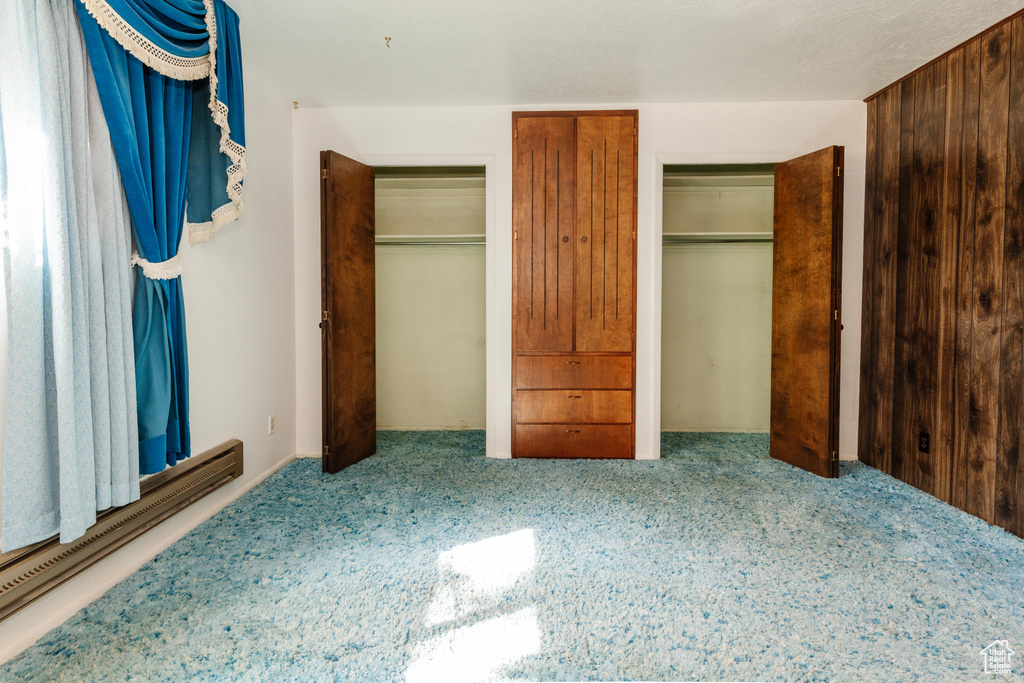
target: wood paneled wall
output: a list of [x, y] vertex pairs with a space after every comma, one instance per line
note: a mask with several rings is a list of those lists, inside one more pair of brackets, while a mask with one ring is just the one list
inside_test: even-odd
[[[1024, 403], [1024, 16], [1015, 15], [868, 100], [868, 125], [859, 442], [859, 459], [989, 522], [1024, 537], [1024, 464], [1020, 457]], [[930, 453], [919, 450], [919, 434], [930, 435]]]

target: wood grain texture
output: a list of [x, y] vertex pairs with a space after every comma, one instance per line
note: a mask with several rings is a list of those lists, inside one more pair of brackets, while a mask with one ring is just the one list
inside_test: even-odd
[[574, 195], [575, 133], [574, 119], [565, 117], [530, 117], [517, 122], [513, 171], [514, 286], [513, 317], [516, 351], [570, 352], [573, 344], [573, 252], [575, 199]]
[[556, 389], [558, 390], [522, 390], [517, 392], [517, 416], [519, 424], [534, 423], [625, 424], [631, 423], [631, 410], [632, 398], [631, 391], [615, 390]]
[[[869, 130], [874, 132], [867, 173], [873, 214], [866, 219], [863, 327], [862, 358], [878, 366], [890, 343], [879, 331], [893, 324], [898, 332], [891, 344], [896, 360], [892, 399], [891, 460], [885, 462], [884, 428], [889, 409], [878, 367], [861, 368], [861, 451], [864, 461], [1017, 535], [1024, 535], [1021, 446], [1024, 435], [1024, 16], [1017, 15], [978, 36], [868, 101]], [[883, 222], [895, 221], [897, 248], [896, 306], [887, 308], [878, 301], [885, 272]], [[886, 138], [885, 102], [899, 97], [899, 138]], [[914, 442], [917, 431], [931, 431], [931, 454], [920, 453]], [[899, 178], [886, 178], [882, 157], [899, 157]], [[896, 200], [888, 205], [879, 199], [888, 191]]]
[[1024, 407], [1024, 254], [1024, 149], [1024, 17], [1019, 17], [1009, 24], [1010, 40], [1006, 49], [1010, 84], [1008, 111], [1005, 207], [1003, 257], [1003, 304], [1001, 326], [1000, 440], [996, 459], [994, 515], [996, 524], [1014, 533], [1022, 533], [1020, 522], [1021, 510], [1019, 476], [1022, 429], [1022, 411]]
[[894, 89], [873, 100], [877, 107], [869, 110], [869, 123], [874, 116], [874, 150], [869, 140], [869, 149], [874, 155], [873, 163], [869, 162], [867, 175], [871, 178], [871, 204], [865, 208], [871, 215], [869, 220], [866, 215], [864, 254], [865, 258], [862, 322], [862, 345], [859, 440], [859, 456], [861, 460], [884, 471], [890, 471], [891, 464], [896, 304], [896, 260], [899, 172], [900, 113], [901, 99]]
[[835, 239], [841, 218], [841, 196], [836, 196], [842, 149], [831, 147], [776, 165], [773, 263], [770, 446], [771, 456], [825, 477], [835, 476], [838, 411], [834, 394], [838, 369], [836, 353], [839, 283], [835, 281], [837, 245]]
[[321, 152], [322, 256], [322, 306], [326, 315], [322, 316], [323, 378], [323, 436], [325, 449], [322, 462], [324, 472], [334, 473], [376, 453], [375, 292], [375, 200], [373, 168], [331, 151]]
[[601, 356], [574, 354], [554, 356], [520, 356], [516, 363], [515, 386], [520, 389], [544, 389], [555, 388], [578, 389], [632, 389], [632, 358], [628, 356]]
[[[859, 459], [869, 465], [878, 468], [884, 460], [883, 455], [889, 438], [878, 438], [878, 422], [885, 413], [884, 409], [871, 405], [880, 395], [881, 372], [879, 368], [879, 354], [883, 346], [878, 343], [879, 326], [874, 322], [886, 318], [885, 313], [877, 309], [881, 306], [877, 295], [880, 288], [881, 269], [864, 267], [862, 275], [862, 307], [858, 443]], [[866, 164], [864, 226], [864, 254], [879, 253], [878, 241], [880, 236], [878, 202], [876, 184], [879, 176], [878, 167], [878, 141], [880, 124], [878, 111], [880, 104], [878, 98], [867, 102]], [[891, 401], [891, 392], [887, 398]]]
[[[906, 348], [906, 382], [903, 386], [910, 391], [903, 399], [908, 407], [905, 416], [908, 420], [895, 428], [904, 430], [910, 448], [906, 460], [914, 464], [906, 479], [921, 489], [934, 494], [933, 459], [942, 446], [933, 438], [938, 435], [938, 372], [933, 360], [939, 353], [939, 307], [926, 302], [938, 302], [940, 296], [939, 265], [941, 194], [943, 174], [945, 111], [945, 71], [941, 63], [919, 73], [915, 80], [915, 115], [913, 124], [915, 132], [912, 168], [911, 213], [914, 257], [906, 260], [908, 297], [922, 305], [910, 306], [903, 317]], [[932, 443], [927, 453], [917, 449], [917, 436], [921, 433], [929, 434]]]
[[557, 425], [528, 424], [515, 426], [515, 436], [522, 449], [536, 458], [582, 458], [627, 459], [632, 457], [632, 429], [630, 425], [599, 425], [567, 424]]
[[972, 324], [972, 356], [970, 442], [967, 458], [967, 511], [992, 524], [995, 520], [995, 492], [996, 462], [999, 445], [1001, 333], [1001, 318], [1003, 291], [1003, 255], [1005, 215], [1007, 132], [1009, 93], [1009, 71], [1006, 53], [1009, 48], [1009, 25], [1004, 25], [981, 38], [981, 94], [979, 106], [979, 124], [974, 261], [974, 290]]
[[633, 346], [634, 317], [633, 313], [634, 213], [634, 117], [580, 116], [578, 120], [577, 203], [579, 214], [576, 248], [576, 351], [629, 352]]
[[[916, 77], [903, 82], [900, 88], [901, 107], [899, 157], [899, 181], [900, 194], [897, 206], [896, 309], [901, 312], [907, 310], [910, 294], [908, 278], [911, 272], [909, 265], [914, 242], [912, 233], [913, 215], [913, 204], [911, 192], [913, 173], [914, 123], [916, 116]], [[906, 481], [913, 473], [913, 458], [916, 451], [916, 435], [910, 436], [904, 428], [917, 406], [907, 404], [904, 398], [910, 394], [908, 387], [908, 365], [913, 360], [908, 356], [911, 349], [907, 342], [907, 324], [902, 315], [897, 315], [894, 360], [894, 385], [892, 446], [891, 457], [891, 475]]]
[[975, 40], [964, 48], [964, 98], [962, 168], [960, 193], [961, 216], [958, 257], [956, 354], [955, 363], [954, 428], [956, 434], [951, 471], [951, 503], [962, 510], [967, 508], [967, 469], [968, 453], [971, 447], [971, 423], [973, 410], [971, 399], [974, 281], [974, 252], [976, 219], [977, 169], [977, 155], [980, 95], [980, 40]]
[[[512, 457], [632, 457], [634, 450], [635, 394], [635, 325], [637, 153], [637, 111], [513, 112], [513, 219], [514, 223]], [[613, 428], [595, 429], [595, 423], [616, 423]]]
[[945, 71], [946, 102], [944, 128], [941, 200], [941, 215], [939, 219], [938, 283], [939, 287], [937, 357], [935, 367], [937, 383], [936, 423], [934, 430], [934, 451], [930, 459], [934, 474], [931, 493], [947, 503], [952, 501], [952, 464], [956, 447], [955, 419], [958, 264], [957, 257], [960, 237], [963, 160], [964, 58], [963, 53], [955, 53], [939, 64]]

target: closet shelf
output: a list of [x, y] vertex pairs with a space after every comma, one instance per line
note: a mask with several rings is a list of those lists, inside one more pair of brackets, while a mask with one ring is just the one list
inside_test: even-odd
[[773, 239], [773, 232], [688, 232], [684, 233], [663, 233], [663, 244], [716, 243], [771, 243]]
[[379, 246], [394, 245], [412, 246], [417, 245], [486, 245], [486, 236], [482, 234], [436, 235], [383, 235], [377, 234], [375, 238], [375, 244]]

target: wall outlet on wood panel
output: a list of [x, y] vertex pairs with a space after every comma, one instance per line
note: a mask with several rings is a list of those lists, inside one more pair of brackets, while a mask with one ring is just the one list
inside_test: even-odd
[[923, 431], [919, 433], [918, 443], [919, 451], [928, 454], [930, 451], [930, 434]]

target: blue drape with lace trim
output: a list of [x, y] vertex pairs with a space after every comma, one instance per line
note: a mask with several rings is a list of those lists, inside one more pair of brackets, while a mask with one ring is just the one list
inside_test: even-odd
[[241, 183], [245, 172], [243, 96], [237, 15], [221, 0], [76, 0], [76, 5], [131, 213], [138, 263], [134, 312], [134, 324], [140, 448], [140, 472], [154, 473], [191, 455], [188, 415], [188, 366], [179, 244], [187, 222], [191, 242], [210, 240], [218, 229], [241, 214]]

